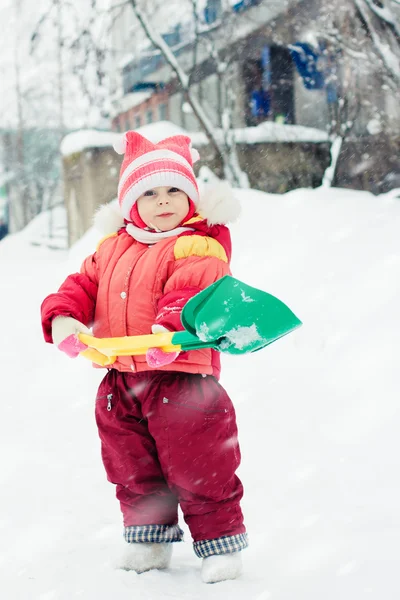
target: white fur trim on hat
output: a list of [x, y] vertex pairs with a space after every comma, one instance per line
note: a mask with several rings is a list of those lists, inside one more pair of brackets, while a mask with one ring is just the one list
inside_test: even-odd
[[113, 146], [114, 149], [117, 153], [122, 155], [126, 152], [127, 142], [127, 138], [125, 133], [122, 135], [114, 141]]

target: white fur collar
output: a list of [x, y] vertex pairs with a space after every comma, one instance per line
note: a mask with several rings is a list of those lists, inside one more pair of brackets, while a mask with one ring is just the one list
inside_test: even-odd
[[[227, 224], [236, 221], [240, 213], [240, 207], [239, 200], [235, 197], [234, 192], [230, 185], [227, 181], [217, 180], [209, 184], [199, 182], [200, 192], [200, 198], [197, 211], [210, 225], [221, 224]], [[97, 210], [94, 217], [94, 225], [99, 232], [103, 235], [107, 235], [115, 232], [120, 228], [124, 226], [124, 219], [120, 213], [117, 200], [116, 199], [109, 203], [101, 206]]]

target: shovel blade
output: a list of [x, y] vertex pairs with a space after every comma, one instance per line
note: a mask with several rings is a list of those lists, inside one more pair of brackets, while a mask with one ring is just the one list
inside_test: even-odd
[[242, 354], [256, 351], [261, 349], [294, 330], [302, 324], [296, 316], [284, 303], [274, 296], [256, 288], [250, 286], [231, 276], [225, 276], [192, 298], [184, 307], [181, 317], [182, 323], [186, 330], [193, 334], [197, 335], [202, 342], [212, 345], [222, 352], [233, 354]]

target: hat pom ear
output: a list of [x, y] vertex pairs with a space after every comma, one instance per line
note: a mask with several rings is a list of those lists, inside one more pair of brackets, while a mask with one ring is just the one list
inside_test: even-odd
[[193, 164], [199, 160], [200, 160], [200, 155], [198, 151], [194, 148], [190, 147], [191, 156]]
[[117, 153], [122, 155], [126, 152], [127, 142], [127, 138], [126, 133], [124, 134], [114, 141], [113, 146], [114, 149]]

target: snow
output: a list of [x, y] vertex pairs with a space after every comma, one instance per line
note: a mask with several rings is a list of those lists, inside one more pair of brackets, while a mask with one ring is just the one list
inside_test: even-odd
[[85, 130], [79, 130], [66, 135], [63, 139], [61, 143], [60, 149], [63, 156], [68, 156], [82, 151], [86, 149], [98, 147], [107, 147], [112, 146], [115, 140], [120, 138], [120, 135], [116, 133], [105, 131], [100, 131], [92, 129]]
[[199, 327], [198, 336], [201, 341], [205, 342], [209, 340], [210, 338], [209, 329], [208, 325], [204, 322], [199, 325]]
[[381, 121], [378, 116], [378, 118], [374, 118], [370, 120], [367, 124], [366, 128], [369, 134], [372, 135], [377, 135], [382, 132], [383, 127]]
[[[317, 129], [307, 127], [266, 122], [254, 127], [233, 130], [234, 135], [237, 143], [253, 144], [257, 143], [278, 142], [325, 142], [330, 140], [327, 133]], [[91, 130], [81, 130], [70, 133], [63, 138], [61, 145], [61, 151], [64, 157], [89, 148], [98, 147], [112, 147], [115, 140], [120, 138], [122, 134], [106, 131]], [[158, 121], [141, 127], [135, 130], [155, 143], [170, 136], [179, 135], [186, 135], [190, 137], [194, 145], [200, 147], [206, 145], [208, 141], [204, 132], [194, 132], [188, 131], [169, 121]], [[221, 129], [214, 129], [214, 134], [219, 141], [223, 142], [223, 133]], [[148, 98], [148, 93], [138, 94], [131, 96], [143, 96], [143, 100]]]
[[325, 171], [321, 187], [325, 188], [327, 187], [331, 187], [332, 183], [334, 177], [342, 146], [343, 142], [343, 138], [341, 136], [337, 136], [333, 141], [330, 149], [331, 161], [330, 165]]
[[233, 398], [237, 413], [243, 461], [239, 473], [245, 487], [243, 505], [251, 546], [243, 553], [244, 575], [238, 580], [208, 586], [200, 580], [200, 562], [192, 551], [188, 530], [184, 524], [186, 542], [175, 545], [171, 568], [165, 572], [151, 572], [140, 575], [115, 569], [123, 546], [121, 518], [113, 487], [105, 478], [94, 417], [94, 396], [103, 371], [92, 369], [86, 359], [70, 359], [42, 340], [39, 316], [39, 304], [94, 248], [100, 236], [92, 229], [68, 252], [30, 243], [47, 231], [48, 217], [42, 215], [23, 231], [0, 241], [0, 270], [2, 286], [2, 413], [0, 421], [1, 468], [0, 523], [0, 590], [4, 600], [96, 600], [219, 599], [240, 600], [399, 600], [400, 471], [398, 354], [399, 334], [400, 202], [394, 193], [376, 197], [368, 193], [331, 188], [293, 191], [284, 195], [271, 195], [252, 190], [238, 192], [244, 205], [240, 221], [232, 227], [234, 276], [283, 300], [303, 320], [303, 326], [260, 352], [243, 356], [223, 356], [223, 383]]
[[110, 117], [112, 118], [133, 108], [141, 104], [146, 101], [151, 97], [152, 93], [150, 90], [145, 92], [136, 92], [127, 94], [113, 101], [113, 108], [111, 112]]
[[[121, 134], [107, 131], [87, 130], [80, 130], [66, 135], [61, 144], [61, 151], [64, 157], [84, 150], [85, 149], [97, 147], [112, 147], [115, 141], [121, 139]], [[145, 125], [135, 130], [154, 143], [171, 136], [176, 135], [188, 135], [187, 131], [169, 121], [160, 121], [152, 124]]]
[[[0, 188], [13, 180], [15, 176], [14, 172], [0, 170]], [[1, 166], [0, 164], [0, 168], [1, 170]]]
[[254, 342], [262, 340], [262, 338], [259, 333], [255, 324], [248, 327], [240, 327], [240, 326], [229, 331], [226, 335], [227, 340], [236, 348], [240, 350], [254, 343]]
[[328, 133], [314, 128], [296, 125], [282, 124], [267, 121], [255, 127], [251, 127], [243, 129], [235, 129], [235, 138], [238, 143], [255, 144], [253, 143], [284, 142], [324, 142], [329, 141]]
[[[154, 143], [171, 136], [180, 135], [188, 135], [192, 137], [192, 134], [183, 128], [169, 121], [160, 121], [145, 125], [137, 129], [137, 131]], [[203, 139], [206, 139], [203, 133]]]

